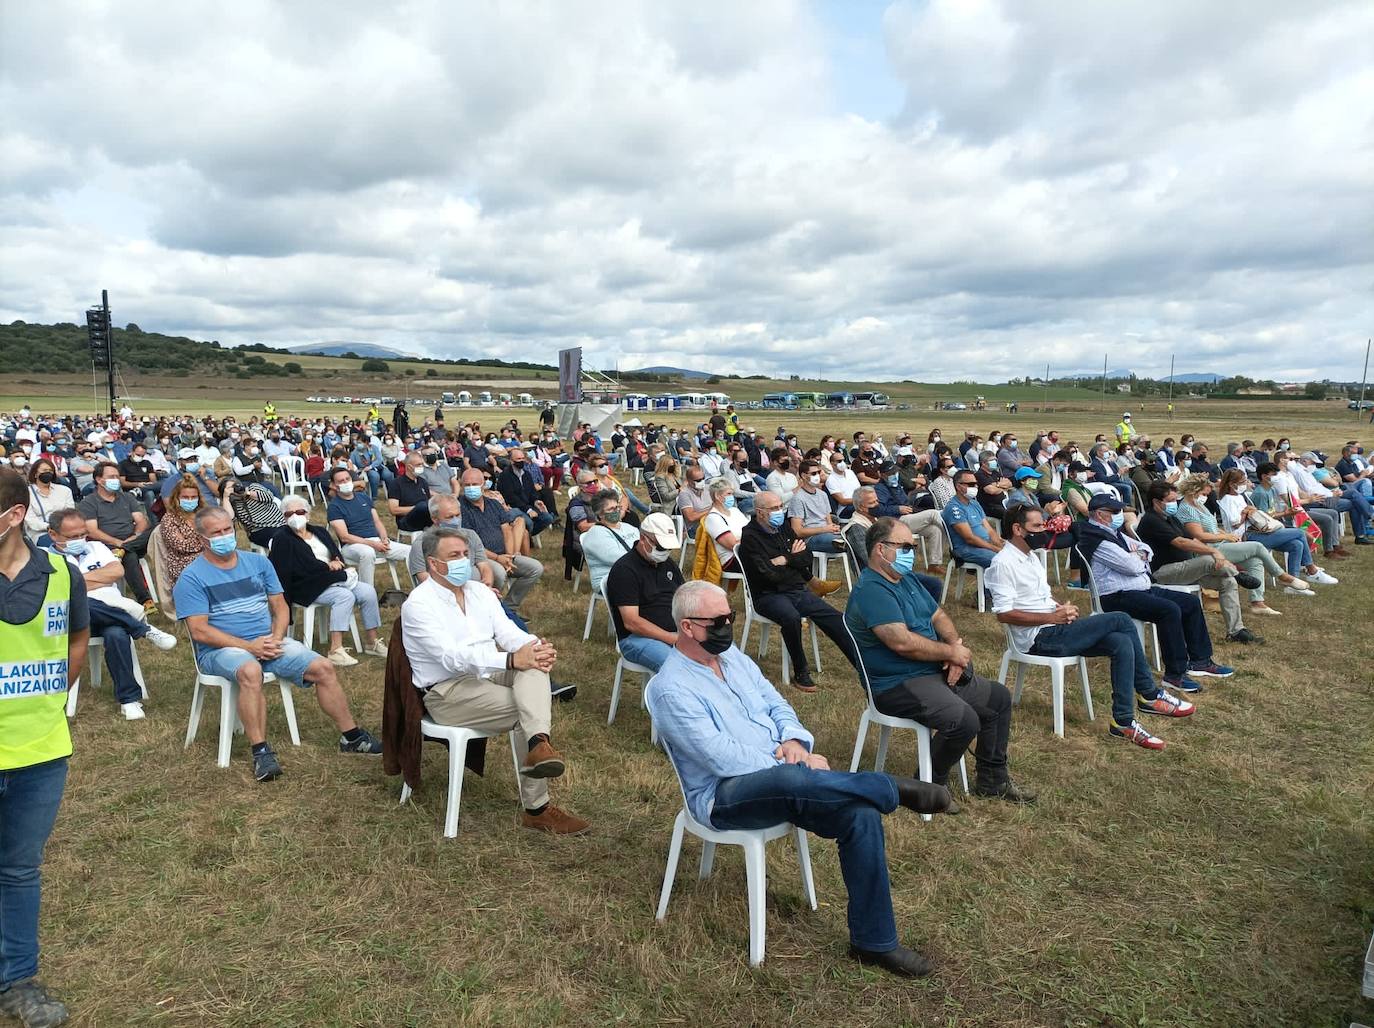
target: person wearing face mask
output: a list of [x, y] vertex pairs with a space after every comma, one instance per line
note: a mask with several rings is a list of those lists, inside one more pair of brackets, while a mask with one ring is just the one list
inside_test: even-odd
[[716, 829], [752, 829], [788, 821], [821, 837], [837, 839], [847, 890], [851, 957], [903, 977], [923, 977], [934, 969], [929, 960], [899, 944], [891, 900], [882, 818], [900, 806], [925, 814], [945, 811], [950, 801], [947, 789], [884, 773], [831, 771], [825, 758], [813, 750], [814, 740], [785, 701], [750, 658], [732, 645], [734, 617], [723, 589], [695, 580], [683, 586], [672, 604], [679, 642], [646, 688], [645, 701], [679, 777], [693, 817]]
[[102, 638], [106, 666], [110, 672], [115, 699], [125, 720], [143, 720], [146, 715], [142, 705], [143, 691], [134, 663], [133, 641], [145, 638], [162, 650], [173, 649], [177, 643], [175, 636], [149, 625], [141, 605], [121, 595], [117, 585], [123, 574], [119, 561], [105, 545], [88, 539], [85, 525], [75, 509], [55, 513], [50, 517], [48, 533], [53, 549], [64, 556], [83, 577], [89, 603], [91, 635]]
[[429, 510], [431, 494], [428, 481], [422, 476], [426, 459], [417, 451], [412, 451], [405, 458], [401, 466], [402, 474], [387, 485], [388, 505], [399, 531], [418, 532], [428, 527], [432, 522]]
[[804, 542], [811, 552], [838, 553], [844, 547], [839, 526], [832, 515], [830, 497], [821, 488], [821, 472], [817, 461], [807, 460], [802, 463], [800, 470], [799, 487], [785, 507], [793, 535]]
[[676, 626], [671, 614], [672, 596], [684, 581], [683, 572], [671, 558], [671, 551], [682, 546], [672, 521], [666, 514], [654, 513], [645, 518], [640, 527], [640, 537], [633, 547], [613, 564], [606, 576], [605, 589], [620, 650], [626, 660], [657, 670], [666, 659], [677, 639]]
[[237, 549], [233, 519], [223, 507], [204, 507], [196, 516], [196, 526], [204, 541], [204, 551], [181, 575], [174, 589], [174, 604], [195, 645], [197, 666], [201, 672], [238, 682], [238, 715], [251, 748], [254, 778], [261, 783], [281, 777], [282, 767], [266, 739], [266, 700], [263, 691], [264, 671], [302, 686], [312, 685], [321, 710], [337, 725], [340, 752], [378, 756], [382, 751], [381, 742], [354, 722], [334, 664], [288, 635], [290, 613], [277, 573], [267, 556]]
[[1019, 441], [1013, 433], [1007, 433], [1002, 437], [1000, 445], [995, 454], [996, 470], [1001, 471], [1001, 476], [1008, 479], [1014, 479], [1015, 474], [1020, 468], [1032, 466], [1032, 460], [1020, 447]]
[[0, 704], [0, 776], [6, 784], [0, 796], [0, 877], [5, 883], [4, 956], [0, 964], [0, 1013], [34, 1024], [58, 1025], [68, 1021], [67, 1007], [49, 994], [39, 979], [40, 864], [62, 800], [72, 746], [65, 710], [69, 685], [81, 678], [86, 662], [90, 632], [85, 581], [59, 553], [37, 549], [23, 537], [29, 490], [23, 476], [9, 468], [0, 468], [0, 672], [6, 684], [6, 697]]
[[[1092, 481], [1097, 485], [1105, 484], [1111, 486], [1125, 503], [1131, 503], [1134, 497], [1135, 489], [1133, 482], [1122, 475], [1115, 458], [1108, 444], [1103, 441], [1093, 444], [1090, 467], [1093, 474]], [[1100, 489], [1092, 489], [1095, 494], [1100, 493]]]
[[706, 486], [706, 474], [698, 462], [687, 466], [683, 485], [678, 495], [677, 502], [677, 512], [683, 516], [687, 537], [695, 539], [698, 523], [702, 521], [711, 510], [712, 502], [710, 494]]
[[529, 461], [526, 451], [520, 445], [510, 448], [507, 465], [497, 477], [497, 488], [511, 509], [518, 512], [525, 523], [527, 539], [531, 539], [553, 524], [555, 518], [542, 497], [542, 480]]
[[985, 568], [990, 565], [994, 556], [1005, 544], [992, 521], [986, 514], [976, 498], [977, 480], [973, 472], [959, 471], [954, 478], [955, 495], [943, 509], [941, 515], [953, 544], [953, 554], [963, 564], [976, 564]]
[[[1009, 626], [1015, 647], [1023, 653], [1052, 657], [1109, 656], [1114, 707], [1108, 734], [1148, 749], [1163, 750], [1165, 743], [1146, 729], [1136, 718], [1136, 711], [1156, 716], [1179, 718], [1194, 714], [1195, 706], [1159, 687], [1154, 680], [1140, 638], [1130, 614], [1117, 612], [1080, 617], [1076, 605], [1057, 602], [1050, 589], [1045, 568], [1032, 551], [1043, 546], [1047, 538], [1041, 510], [1017, 506], [1004, 517], [1004, 529], [1010, 544], [999, 553], [985, 576], [999, 622]], [[1173, 684], [1190, 692], [1200, 691], [1201, 686], [1181, 673]], [[1093, 502], [1106, 501], [1120, 509], [1120, 502], [1104, 495]], [[1226, 677], [1232, 669], [1215, 667], [1217, 677]]]
[[872, 442], [861, 435], [856, 441], [851, 464], [851, 469], [861, 485], [875, 485], [883, 480], [882, 466], [885, 460], [877, 451]]
[[972, 654], [948, 616], [913, 574], [916, 545], [908, 528], [896, 519], [878, 518], [866, 535], [868, 563], [850, 597], [844, 616], [866, 671], [874, 704], [882, 713], [915, 719], [935, 732], [931, 750], [932, 781], [942, 787], [971, 742], [976, 738], [977, 783], [973, 794], [1022, 804], [1034, 801], [1034, 793], [1015, 784], [1009, 774], [1008, 749], [1012, 718], [1011, 694], [1003, 685], [974, 673]]
[[754, 608], [761, 614], [779, 625], [792, 667], [792, 684], [802, 691], [815, 691], [816, 686], [810, 672], [802, 629], [802, 619], [809, 619], [832, 640], [855, 666], [857, 658], [843, 625], [841, 614], [821, 598], [840, 588], [840, 583], [816, 578], [812, 569], [813, 561], [804, 541], [796, 537], [788, 523], [779, 497], [766, 491], [758, 495], [754, 516], [743, 526], [738, 549], [743, 572], [747, 576]]
[[141, 503], [123, 489], [117, 464], [105, 462], [97, 466], [94, 477], [97, 487], [95, 492], [81, 501], [78, 508], [86, 522], [89, 537], [115, 550], [119, 550], [126, 583], [134, 599], [140, 603], [149, 615], [157, 612], [140, 564], [140, 558], [146, 556], [151, 525]]
[[1163, 685], [1181, 692], [1199, 692], [1196, 682], [1190, 677], [1229, 677], [1233, 669], [1216, 664], [1209, 633], [1199, 599], [1191, 593], [1166, 589], [1154, 584], [1150, 572], [1152, 552], [1148, 545], [1137, 540], [1125, 522], [1124, 507], [1116, 498], [1101, 496], [1093, 498], [1089, 522], [1083, 527], [1079, 547], [1088, 565], [1104, 611], [1125, 613], [1137, 621], [1153, 623], [1157, 629], [1164, 670]]
[[409, 556], [410, 546], [389, 540], [387, 531], [366, 491], [358, 489], [352, 471], [346, 467], [335, 467], [329, 478], [334, 494], [327, 506], [327, 517], [330, 527], [338, 540], [345, 563], [357, 568], [359, 578], [369, 586], [375, 586], [375, 567], [378, 560], [405, 562]]
[[46, 458], [40, 458], [33, 463], [27, 475], [29, 486], [29, 503], [24, 522], [24, 530], [31, 541], [37, 542], [47, 532], [47, 519], [55, 512], [76, 508], [74, 497], [69, 488], [58, 481], [54, 464]]
[[273, 531], [285, 524], [279, 501], [275, 495], [258, 483], [245, 484], [232, 476], [219, 481], [220, 502], [244, 528], [251, 542], [257, 546], [266, 547]]
[[778, 447], [770, 452], [770, 470], [765, 480], [765, 489], [778, 495], [785, 507], [798, 487], [798, 479], [794, 471], [794, 459], [790, 452], [783, 447]]
[[364, 634], [363, 653], [382, 658], [387, 656], [387, 648], [378, 638], [380, 615], [377, 594], [372, 586], [361, 581], [354, 570], [346, 567], [337, 544], [324, 528], [309, 523], [308, 505], [301, 497], [291, 496], [282, 502], [286, 525], [274, 531], [269, 548], [269, 558], [277, 573], [288, 607], [306, 607], [316, 603], [328, 606], [330, 643], [327, 658], [336, 666], [353, 666], [359, 662], [343, 646], [344, 632], [349, 629], [355, 608], [360, 611]]
[[214, 504], [218, 503], [218, 480], [203, 467], [196, 450], [185, 446], [177, 452], [177, 463], [175, 473], [167, 477], [161, 484], [160, 495], [165, 506], [170, 506], [171, 495], [180, 488], [184, 478], [189, 476], [193, 481], [207, 503]]
[[203, 542], [195, 525], [195, 514], [207, 504], [198, 484], [189, 474], [173, 480], [173, 489], [166, 498], [166, 511], [156, 530], [161, 542], [160, 548], [155, 548], [159, 563], [159, 586], [165, 581], [169, 591], [184, 570], [203, 551]]
[[522, 540], [527, 539], [520, 514], [506, 508], [500, 500], [491, 498], [484, 485], [484, 476], [480, 471], [470, 468], [461, 475], [462, 497], [460, 506], [462, 523], [480, 536], [489, 559], [501, 566], [509, 582], [507, 601], [514, 610], [519, 611], [524, 600], [543, 575], [544, 567], [541, 562], [520, 552]]
[[239, 441], [236, 449], [232, 449], [228, 460], [229, 474], [247, 484], [259, 485], [279, 499], [280, 495], [271, 483], [258, 440], [244, 434]]
[[1252, 589], [1260, 584], [1258, 580], [1239, 569], [1214, 547], [1190, 537], [1177, 517], [1180, 495], [1173, 483], [1156, 480], [1147, 491], [1147, 510], [1141, 517], [1136, 529], [1137, 537], [1152, 549], [1151, 568], [1155, 581], [1164, 585], [1197, 585], [1217, 591], [1227, 631], [1227, 641], [1243, 644], [1260, 644], [1264, 640], [1244, 626], [1238, 587]]
[[613, 494], [598, 492], [589, 502], [594, 521], [580, 537], [580, 543], [590, 578], [591, 591], [595, 594], [600, 591], [601, 586], [612, 566], [639, 542], [641, 530], [624, 522], [619, 499]]
[[830, 471], [825, 480], [825, 487], [838, 509], [839, 517], [847, 518], [853, 509], [853, 497], [862, 484], [843, 455], [833, 453], [830, 465]]
[[1060, 494], [1075, 522], [1081, 522], [1087, 519], [1088, 505], [1094, 494], [1088, 485], [1094, 479], [1094, 474], [1090, 467], [1076, 459], [1068, 464], [1061, 485]]
[[158, 487], [153, 466], [148, 459], [146, 446], [140, 442], [133, 445], [128, 456], [120, 462], [118, 470], [124, 491], [139, 498], [143, 503], [149, 503], [158, 496]]

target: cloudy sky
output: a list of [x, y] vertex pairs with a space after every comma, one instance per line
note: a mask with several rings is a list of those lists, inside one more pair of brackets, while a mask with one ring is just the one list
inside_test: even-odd
[[1237, 371], [1267, 378], [1358, 377], [1374, 306], [1374, 3], [1272, 0], [906, 0], [625, 2], [592, 0], [373, 3], [0, 0], [0, 319], [73, 320], [108, 287], [118, 322], [227, 342], [372, 341], [427, 355], [553, 360], [558, 347], [582, 344], [591, 367], [673, 364], [704, 369], [864, 378], [991, 379], [1102, 366], [1165, 374], [1175, 352], [1180, 371]]

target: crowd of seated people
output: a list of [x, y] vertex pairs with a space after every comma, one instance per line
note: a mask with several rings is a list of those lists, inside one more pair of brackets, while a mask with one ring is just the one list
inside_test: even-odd
[[[1143, 718], [1196, 716], [1202, 680], [1234, 673], [1218, 660], [1195, 585], [1216, 593], [1225, 627], [1217, 646], [1261, 643], [1245, 616], [1271, 616], [1266, 581], [1302, 602], [1339, 581], [1317, 561], [1349, 560], [1343, 518], [1356, 545], [1369, 545], [1374, 470], [1355, 439], [1334, 460], [1281, 439], [1210, 444], [1186, 434], [1155, 447], [1130, 418], [1082, 445], [1047, 428], [1026, 448], [1015, 431], [968, 432], [955, 450], [938, 429], [888, 445], [864, 431], [808, 442], [791, 430], [764, 439], [729, 412], [689, 429], [628, 424], [605, 440], [586, 423], [561, 439], [548, 422], [527, 433], [513, 420], [499, 426], [297, 418], [0, 418], [0, 446], [27, 493], [21, 532], [79, 569], [124, 717], [146, 717], [130, 654], [139, 639], [170, 650], [177, 640], [159, 627], [145, 561], [152, 553], [202, 672], [234, 680], [256, 779], [269, 782], [283, 772], [268, 740], [262, 688], [265, 672], [313, 689], [345, 753], [380, 753], [381, 743], [353, 720], [339, 675], [359, 662], [344, 643], [355, 616], [361, 621], [361, 654], [389, 660], [375, 575], [378, 561], [407, 566], [412, 587], [400, 610], [403, 651], [425, 714], [437, 722], [518, 734], [523, 825], [559, 835], [585, 832], [589, 823], [550, 805], [547, 783], [565, 767], [551, 740], [553, 645], [528, 629], [546, 563], [531, 552], [539, 535], [563, 520], [565, 567], [586, 568], [593, 591], [605, 591], [620, 654], [655, 673], [645, 696], [699, 817], [723, 829], [790, 820], [839, 841], [850, 897], [850, 940], [857, 958], [902, 974], [925, 973], [930, 964], [899, 945], [887, 897], [881, 818], [898, 806], [950, 814], [959, 808], [946, 789], [950, 772], [976, 739], [976, 794], [1027, 805], [1035, 794], [1010, 776], [1011, 698], [1004, 684], [989, 678], [940, 604], [946, 559], [984, 568], [993, 617], [1027, 655], [1108, 657], [1113, 701], [1108, 735], [1154, 751], [1165, 746]], [[829, 772], [793, 711], [735, 644], [730, 593], [693, 578], [685, 553], [691, 540], [712, 575], [743, 575], [756, 612], [778, 625], [799, 693], [821, 688], [804, 640], [807, 621], [828, 637], [868, 683], [876, 709], [932, 728], [932, 781]], [[1067, 549], [1101, 612], [1054, 598], [1041, 549]], [[294, 610], [315, 606], [327, 627], [324, 654], [289, 636]], [[816, 553], [849, 561], [854, 581], [844, 604], [834, 598], [842, 583], [817, 576]], [[1164, 673], [1154, 676], [1135, 622], [1157, 627]], [[300, 458], [314, 490], [290, 492], [276, 464]], [[642, 473], [646, 503], [630, 472]]]

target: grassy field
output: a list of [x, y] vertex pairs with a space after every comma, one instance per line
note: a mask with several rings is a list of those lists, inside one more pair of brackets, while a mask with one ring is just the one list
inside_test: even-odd
[[[442, 839], [444, 753], [427, 746], [424, 785], [412, 807], [397, 807], [399, 780], [384, 778], [378, 761], [337, 754], [335, 734], [308, 694], [296, 694], [304, 745], [290, 747], [277, 700], [269, 697], [269, 729], [287, 772], [273, 785], [255, 785], [241, 738], [228, 771], [213, 766], [217, 716], [209, 710], [196, 744], [182, 750], [191, 686], [189, 654], [141, 649], [152, 695], [147, 722], [123, 723], [106, 689], [82, 691], [69, 790], [47, 855], [43, 970], [84, 1025], [397, 1025], [814, 1024], [1315, 1026], [1374, 1020], [1374, 1005], [1358, 999], [1361, 956], [1374, 922], [1374, 672], [1374, 638], [1369, 634], [1374, 554], [1330, 565], [1343, 584], [1312, 599], [1272, 596], [1286, 616], [1257, 623], [1267, 646], [1218, 648], [1239, 674], [1206, 690], [1191, 721], [1156, 725], [1171, 745], [1156, 755], [1107, 739], [1108, 668], [1090, 660], [1097, 721], [1069, 690], [1066, 739], [1051, 735], [1048, 682], [1033, 672], [1013, 727], [1013, 772], [1042, 793], [1030, 810], [969, 800], [962, 815], [927, 824], [899, 813], [886, 821], [895, 901], [902, 938], [939, 962], [937, 976], [912, 985], [861, 969], [845, 957], [845, 896], [833, 844], [812, 841], [821, 910], [805, 907], [793, 852], [780, 844], [770, 854], [767, 964], [748, 969], [743, 867], [737, 853], [722, 852], [711, 880], [696, 882], [697, 844], [689, 841], [665, 924], [652, 918], [679, 792], [664, 758], [651, 747], [637, 679], [629, 675], [616, 724], [605, 725], [614, 654], [600, 617], [587, 644], [579, 641], [588, 596], [570, 593], [553, 540], [542, 552], [549, 572], [527, 605], [560, 652], [558, 677], [580, 684], [576, 701], [555, 707], [554, 738], [571, 762], [553, 800], [595, 823], [582, 839], [548, 839], [518, 830], [514, 775], [498, 744], [486, 780], [468, 778], [459, 839]], [[1333, 405], [1184, 403], [1170, 426], [1149, 406], [1136, 420], [1157, 438], [1189, 429], [1219, 450], [1227, 438], [1291, 435], [1297, 444], [1337, 448], [1356, 424]], [[1041, 418], [1023, 404], [1021, 415], [917, 411], [874, 415], [754, 415], [770, 436], [781, 420], [812, 441], [823, 432], [961, 430], [1015, 427], [1027, 442], [1038, 424], [1053, 423], [1073, 439], [1111, 428], [1119, 411], [1072, 410]], [[817, 695], [788, 695], [824, 753], [846, 767], [863, 698], [851, 671], [827, 641]], [[382, 662], [367, 658], [341, 675], [361, 723], [379, 727]], [[997, 667], [1003, 635], [993, 618], [964, 605], [951, 612], [984, 669]], [[888, 764], [895, 771], [914, 769], [914, 741], [898, 734]], [[182, 386], [181, 409], [208, 410], [211, 398]], [[252, 397], [219, 394], [216, 410], [251, 409]], [[778, 643], [762, 666], [778, 681]]]

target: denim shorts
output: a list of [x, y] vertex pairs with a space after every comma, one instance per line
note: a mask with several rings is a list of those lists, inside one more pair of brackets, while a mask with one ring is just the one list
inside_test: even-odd
[[[306, 668], [320, 656], [297, 640], [287, 638], [283, 640], [283, 652], [278, 658], [261, 663], [262, 669], [280, 678], [294, 682], [303, 688], [311, 684], [304, 680]], [[250, 652], [240, 647], [201, 650], [199, 657], [200, 670], [205, 674], [234, 680], [237, 671], [245, 662], [257, 660]]]

